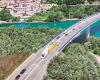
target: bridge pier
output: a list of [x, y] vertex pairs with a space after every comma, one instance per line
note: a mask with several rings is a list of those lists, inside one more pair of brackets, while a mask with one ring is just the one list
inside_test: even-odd
[[90, 25], [86, 30], [86, 37], [89, 38], [90, 36]]

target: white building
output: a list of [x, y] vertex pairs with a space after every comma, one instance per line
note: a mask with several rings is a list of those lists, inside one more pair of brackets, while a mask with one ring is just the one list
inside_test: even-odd
[[23, 17], [28, 17], [36, 13], [41, 11], [41, 10], [45, 11], [51, 8], [53, 5], [47, 4], [41, 4], [41, 0], [0, 0], [0, 7], [2, 7], [6, 6], [10, 11], [13, 16], [18, 17], [18, 16]]

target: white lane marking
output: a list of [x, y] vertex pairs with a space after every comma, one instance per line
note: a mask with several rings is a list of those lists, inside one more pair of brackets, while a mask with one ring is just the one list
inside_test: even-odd
[[[33, 59], [32, 57], [36, 56], [35, 57], [40, 54], [35, 54], [34, 53], [28, 57], [19, 67], [18, 65], [18, 69], [17, 67], [13, 72], [6, 80], [14, 80], [17, 74], [18, 75], [19, 72], [20, 74], [19, 70], [20, 71], [24, 68], [22, 67], [27, 67], [28, 63], [30, 63]], [[37, 52], [38, 53], [42, 50], [42, 48]], [[31, 61], [30, 60], [31, 58]], [[27, 63], [27, 64], [26, 65], [26, 63]]]
[[33, 71], [37, 68], [44, 59], [41, 59], [39, 63], [38, 62], [37, 66], [34, 67], [34, 68], [29, 74], [26, 78], [25, 80], [27, 80], [30, 76], [31, 74], [32, 76]]
[[[27, 72], [24, 73], [24, 75], [28, 75], [30, 73], [27, 73], [32, 71], [30, 70], [34, 69], [34, 66], [39, 62], [41, 62], [39, 61], [43, 58], [40, 58], [38, 59], [32, 64], [28, 67], [26, 68]], [[20, 80], [24, 80], [25, 77], [27, 77], [22, 75], [21, 77], [23, 78]]]

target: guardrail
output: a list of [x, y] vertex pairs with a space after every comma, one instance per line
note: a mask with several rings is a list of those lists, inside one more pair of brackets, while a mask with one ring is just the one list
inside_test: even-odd
[[[68, 41], [64, 44], [63, 45], [59, 50], [59, 52], [62, 52], [63, 49], [75, 38], [75, 35], [79, 34], [81, 32], [85, 29], [87, 28], [94, 23], [99, 20], [100, 20], [99, 18], [93, 22], [92, 23], [85, 26], [84, 27], [84, 28], [79, 31], [74, 35], [73, 36], [70, 40], [69, 38], [69, 41]], [[100, 13], [98, 13], [96, 14], [91, 15], [93, 16], [100, 15]], [[79, 24], [80, 23], [76, 23], [76, 24], [71, 27], [73, 27]], [[87, 18], [91, 18], [91, 16], [89, 17]], [[86, 20], [85, 18], [84, 20]]]
[[45, 47], [51, 44], [52, 42], [52, 40], [56, 40], [58, 36], [59, 37], [62, 33], [63, 31], [64, 33], [65, 29], [63, 30], [56, 35], [52, 38], [46, 43], [41, 47]]
[[52, 37], [49, 41], [45, 43], [42, 47], [44, 47], [50, 44], [52, 40], [56, 39], [62, 32], [63, 31], [60, 32], [56, 35]]

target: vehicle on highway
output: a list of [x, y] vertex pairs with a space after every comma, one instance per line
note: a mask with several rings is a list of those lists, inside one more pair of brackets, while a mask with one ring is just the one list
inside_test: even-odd
[[42, 53], [42, 57], [45, 57], [48, 53], [48, 46]]
[[25, 68], [19, 73], [22, 74], [27, 70]]
[[21, 75], [17, 75], [15, 79], [15, 80], [19, 80], [20, 76]]
[[66, 32], [65, 36], [69, 35], [67, 34]]
[[50, 46], [49, 45], [48, 52], [51, 53], [53, 49], [54, 49], [58, 42], [58, 40], [54, 41]]
[[72, 29], [75, 30], [75, 28]]
[[42, 58], [44, 58], [47, 54], [52, 52], [53, 48], [54, 49], [58, 42], [58, 38], [57, 40], [52, 42], [49, 47], [46, 48], [42, 53]]

